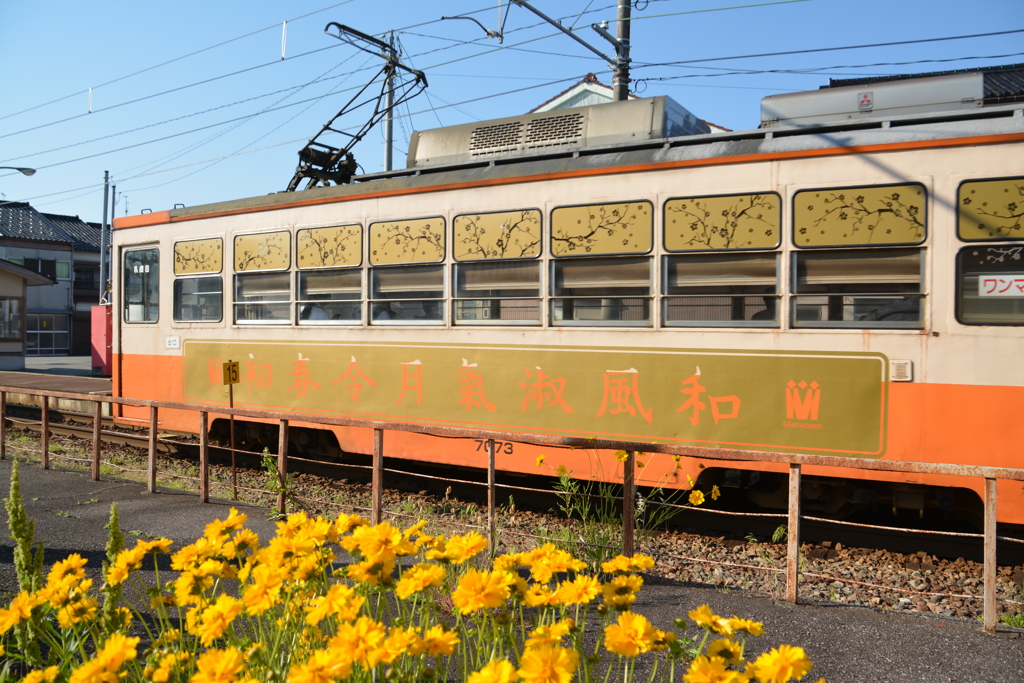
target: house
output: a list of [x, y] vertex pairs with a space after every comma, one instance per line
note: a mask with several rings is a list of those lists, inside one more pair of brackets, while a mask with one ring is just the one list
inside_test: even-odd
[[[589, 72], [581, 81], [531, 110], [530, 114], [609, 103], [614, 101], [614, 88], [600, 82], [595, 74]], [[714, 133], [721, 132], [727, 132], [731, 130], [701, 119], [696, 119], [708, 128], [708, 132]], [[629, 100], [642, 99], [630, 93]], [[687, 114], [685, 109], [676, 104], [675, 106]]]
[[25, 329], [25, 305], [28, 287], [50, 287], [55, 284], [50, 278], [23, 266], [0, 258], [0, 370], [24, 370], [25, 344], [26, 340]]
[[[41, 213], [25, 202], [7, 202], [0, 204], [0, 258], [47, 278], [51, 285], [34, 287], [24, 295], [24, 350], [27, 355], [51, 355], [88, 354], [90, 350], [90, 321], [88, 307], [99, 301], [97, 278], [91, 273], [98, 270], [100, 229], [75, 217]], [[75, 273], [82, 274], [81, 287], [75, 288]], [[5, 288], [0, 290], [0, 295], [8, 294]]]

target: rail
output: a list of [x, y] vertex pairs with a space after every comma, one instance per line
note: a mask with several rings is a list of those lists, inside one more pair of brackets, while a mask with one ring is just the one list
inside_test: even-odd
[[[487, 487], [487, 530], [491, 547], [495, 547], [497, 488], [514, 488], [496, 483], [496, 441], [526, 442], [530, 444], [627, 451], [624, 467], [622, 505], [622, 553], [629, 555], [635, 553], [635, 453], [657, 453], [723, 461], [780, 463], [788, 465], [789, 475], [786, 581], [786, 601], [798, 603], [800, 530], [801, 520], [813, 519], [800, 514], [801, 471], [803, 466], [827, 466], [866, 470], [984, 478], [983, 578], [983, 616], [985, 632], [996, 632], [996, 550], [998, 537], [996, 531], [997, 479], [1024, 481], [1024, 469], [880, 460], [773, 452], [762, 452], [540, 435], [525, 435], [507, 432], [415, 425], [393, 422], [344, 418], [314, 414], [302, 414], [116, 397], [0, 386], [0, 459], [6, 458], [7, 393], [29, 394], [41, 397], [41, 462], [44, 469], [49, 469], [49, 399], [58, 398], [94, 402], [91, 473], [93, 480], [100, 481], [102, 404], [149, 408], [147, 487], [152, 494], [157, 492], [157, 466], [158, 418], [160, 409], [199, 413], [199, 499], [209, 503], [210, 416], [243, 417], [279, 423], [277, 470], [281, 482], [288, 480], [288, 431], [290, 422], [373, 429], [371, 492], [371, 519], [375, 524], [381, 522], [384, 473], [384, 432], [401, 431], [447, 437], [479, 439], [486, 441], [487, 461], [487, 483], [469, 482]], [[277, 510], [286, 513], [286, 493], [282, 486], [277, 495]], [[236, 481], [233, 449], [232, 454], [232, 482]]]

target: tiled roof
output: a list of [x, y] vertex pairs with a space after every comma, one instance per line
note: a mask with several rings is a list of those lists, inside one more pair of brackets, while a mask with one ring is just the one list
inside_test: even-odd
[[101, 233], [98, 225], [84, 222], [77, 216], [69, 216], [56, 214], [45, 213], [41, 214], [53, 223], [75, 243], [75, 249], [85, 251], [100, 251]]
[[999, 66], [923, 73], [843, 79], [830, 79], [829, 84], [820, 89], [860, 85], [960, 74], [981, 73], [983, 77], [984, 89], [984, 104], [991, 105], [1024, 101], [1024, 63]]
[[66, 235], [52, 222], [25, 202], [0, 203], [0, 237], [12, 237], [24, 239], [63, 242], [73, 241]]

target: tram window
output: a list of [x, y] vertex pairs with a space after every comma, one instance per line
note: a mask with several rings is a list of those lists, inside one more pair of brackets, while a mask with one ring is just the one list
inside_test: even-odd
[[222, 277], [175, 278], [173, 288], [173, 318], [175, 322], [221, 322], [223, 315], [223, 288]]
[[396, 266], [371, 269], [371, 324], [442, 324], [444, 320], [443, 309], [444, 299], [444, 267], [440, 265], [422, 266]]
[[552, 324], [559, 326], [599, 325], [647, 327], [651, 324], [650, 306], [651, 300], [651, 258], [587, 259], [575, 259], [559, 260], [552, 263], [553, 270], [551, 312]]
[[362, 274], [361, 269], [332, 269], [319, 271], [299, 271], [298, 276], [298, 296], [299, 324], [352, 324], [361, 322]]
[[235, 324], [288, 324], [291, 320], [291, 302], [290, 271], [277, 273], [241, 274], [235, 275], [235, 289], [234, 320]]
[[128, 250], [124, 255], [124, 280], [123, 289], [124, 321], [131, 323], [148, 323], [157, 322], [159, 315], [159, 249]]
[[841, 250], [822, 252], [802, 252], [793, 254], [793, 277], [794, 289], [792, 317], [794, 327], [908, 328], [917, 329], [923, 327], [923, 249], [872, 250]]
[[662, 315], [666, 325], [679, 326], [734, 326], [775, 327], [779, 326], [778, 303], [778, 255], [774, 253], [761, 254], [747, 253], [716, 253], [665, 257], [664, 277], [665, 281]]
[[971, 247], [963, 249], [957, 254], [957, 318], [962, 324], [979, 325], [1024, 325], [1024, 247], [1007, 245], [988, 247]]
[[515, 324], [536, 325], [540, 324], [540, 263], [535, 261], [505, 261], [507, 262], [470, 263], [456, 264], [455, 269], [455, 323], [460, 324]]

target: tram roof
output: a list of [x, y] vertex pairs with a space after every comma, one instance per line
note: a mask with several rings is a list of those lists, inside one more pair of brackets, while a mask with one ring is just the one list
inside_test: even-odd
[[383, 196], [495, 184], [608, 173], [636, 172], [676, 166], [755, 162], [776, 159], [883, 151], [901, 147], [954, 145], [958, 139], [984, 138], [1012, 134], [1024, 134], [1024, 114], [1021, 103], [973, 110], [910, 115], [802, 126], [783, 126], [745, 131], [722, 132], [580, 148], [524, 157], [510, 157], [395, 170], [353, 177], [351, 184], [266, 195], [175, 209], [168, 212], [115, 219], [115, 227], [122, 228], [227, 214], [279, 209], [297, 205], [324, 203], [366, 196]]

